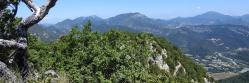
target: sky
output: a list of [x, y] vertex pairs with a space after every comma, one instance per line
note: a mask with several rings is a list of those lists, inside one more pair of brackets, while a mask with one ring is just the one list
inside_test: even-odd
[[[238, 16], [246, 14], [249, 14], [249, 0], [58, 0], [58, 1], [54, 8], [52, 8], [48, 15], [45, 18], [41, 23], [53, 24], [63, 20], [66, 19], [74, 19], [78, 17], [95, 15], [103, 18], [107, 18], [115, 16], [119, 14], [126, 13], [131, 13], [138, 12], [144, 14], [149, 17], [159, 19], [171, 19], [177, 17], [189, 17], [201, 14], [210, 11], [214, 11], [222, 13], [228, 15]], [[18, 16], [21, 17], [25, 18], [31, 14], [31, 13], [23, 3], [19, 6]], [[34, 0], [39, 6], [47, 0]]]

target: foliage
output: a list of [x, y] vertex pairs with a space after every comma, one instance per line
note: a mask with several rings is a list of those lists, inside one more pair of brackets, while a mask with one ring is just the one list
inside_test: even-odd
[[[0, 39], [6, 39], [11, 40], [9, 39], [14, 39], [16, 38], [15, 31], [16, 26], [15, 28], [15, 26], [20, 22], [20, 18], [16, 18], [13, 16], [17, 14], [16, 13], [17, 9], [14, 7], [18, 7], [16, 6], [18, 5], [20, 0], [9, 0], [7, 1], [3, 0], [5, 1], [1, 2], [0, 13]], [[0, 47], [0, 61], [6, 62], [5, 61], [7, 60], [8, 56], [9, 55], [11, 50], [9, 49], [4, 49]], [[5, 5], [2, 4], [6, 3], [5, 4]], [[12, 7], [9, 7], [10, 6]]]
[[[8, 18], [11, 18], [12, 11], [11, 13], [10, 10], [1, 10], [3, 11], [2, 15], [3, 14], [0, 18], [0, 39], [14, 39], [16, 38], [15, 29], [16, 27], [15, 26], [20, 22], [20, 18], [10, 19]], [[10, 51], [13, 51], [10, 49], [4, 49], [0, 47], [0, 61], [6, 62], [7, 61], [9, 57]]]
[[[153, 35], [145, 33], [135, 33], [121, 32], [113, 30], [105, 33], [91, 32], [91, 25], [89, 21], [82, 31], [78, 31], [76, 27], [71, 30], [70, 34], [63, 36], [57, 41], [49, 44], [45, 44], [38, 41], [35, 37], [31, 36], [29, 38], [30, 43], [29, 50], [29, 63], [34, 64], [34, 68], [38, 70], [41, 75], [47, 70], [54, 70], [58, 72], [66, 72], [66, 76], [68, 77], [70, 82], [76, 83], [89, 82], [116, 82], [129, 83], [133, 82], [137, 83], [138, 82], [169, 83], [173, 83], [177, 82], [184, 83], [191, 82], [191, 78], [202, 83], [204, 82], [203, 78], [206, 77], [206, 71], [200, 66], [196, 64], [191, 60], [183, 55], [178, 48], [177, 48], [164, 39], [162, 38], [154, 37]], [[150, 42], [155, 42], [156, 49], [158, 53], [164, 49], [168, 51], [169, 58], [164, 61], [170, 65], [171, 73], [162, 70], [155, 65], [148, 65], [148, 58], [157, 55], [150, 50], [149, 45]], [[183, 73], [179, 74], [175, 77], [172, 74], [173, 68], [177, 65], [177, 61], [181, 62], [186, 70], [186, 74]], [[46, 78], [40, 78], [41, 80]]]

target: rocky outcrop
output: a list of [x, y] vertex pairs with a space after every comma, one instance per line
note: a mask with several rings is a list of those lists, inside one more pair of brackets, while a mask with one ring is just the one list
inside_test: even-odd
[[205, 82], [206, 83], [213, 83], [211, 82], [207, 79], [207, 78], [203, 78]]
[[13, 72], [8, 68], [7, 68], [6, 64], [0, 61], [0, 80], [4, 80], [5, 83], [17, 83], [17, 78]]
[[[149, 57], [148, 60], [150, 64], [157, 65], [161, 70], [165, 70], [166, 72], [170, 72], [170, 69], [167, 63], [164, 63], [167, 61], [163, 61], [165, 60], [163, 59], [168, 57], [166, 49], [163, 49], [160, 54], [155, 54], [155, 57]], [[151, 51], [151, 52], [155, 53], [156, 51], [156, 49], [154, 49], [153, 44], [154, 43], [150, 43], [149, 46], [149, 47]]]
[[[186, 74], [187, 72], [180, 60], [175, 61], [177, 62], [175, 67], [174, 68], [170, 68], [168, 64], [166, 62], [167, 58], [170, 58], [168, 54], [166, 49], [161, 49], [161, 50], [156, 48], [156, 43], [154, 40], [152, 43], [148, 43], [150, 51], [152, 52], [152, 56], [148, 58], [148, 61], [149, 65], [157, 65], [159, 69], [164, 70], [169, 73], [172, 73], [172, 76], [177, 77], [177, 75], [181, 74], [188, 75]], [[207, 75], [207, 77], [203, 77], [202, 80], [203, 78], [204, 83], [215, 83], [211, 81], [210, 80], [208, 77], [211, 77]], [[189, 81], [191, 81], [191, 83], [201, 83], [198, 81], [193, 79]], [[169, 71], [171, 70], [172, 72]]]
[[60, 76], [53, 70], [49, 70], [44, 73], [46, 76], [48, 81], [49, 79], [50, 81], [48, 82], [53, 83], [59, 83], [60, 79]]
[[176, 76], [180, 68], [182, 68], [185, 75], [186, 71], [185, 69], [179, 61], [178, 60], [178, 64], [175, 68], [175, 72], [174, 70], [173, 76]]
[[170, 70], [169, 66], [164, 62], [162, 55], [159, 55], [154, 58], [152, 57], [149, 58], [149, 63], [156, 65], [162, 70], [165, 70], [167, 72], [171, 72], [168, 70]]

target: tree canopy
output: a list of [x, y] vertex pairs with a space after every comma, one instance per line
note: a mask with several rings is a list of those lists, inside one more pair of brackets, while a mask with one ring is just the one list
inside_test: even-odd
[[[67, 78], [67, 81], [76, 83], [93, 82], [101, 83], [104, 82], [124, 83], [140, 82], [151, 83], [149, 82], [164, 83], [189, 83], [195, 81], [201, 83], [205, 82], [204, 77], [209, 81], [213, 81], [206, 73], [205, 69], [195, 63], [190, 59], [183, 55], [179, 49], [173, 45], [163, 38], [157, 37], [147, 33], [137, 33], [121, 32], [116, 30], [112, 30], [108, 32], [104, 33], [95, 32], [91, 32], [91, 24], [87, 23], [80, 32], [75, 26], [69, 34], [63, 36], [58, 40], [52, 43], [46, 44], [39, 41], [34, 37], [30, 36], [31, 41], [29, 49], [29, 56], [28, 60], [30, 64], [33, 64], [34, 69], [41, 75], [40, 78], [37, 78], [39, 82], [44, 81], [55, 80], [56, 76], [49, 76], [43, 73], [49, 70], [53, 70], [57, 73], [59, 77]], [[163, 63], [169, 65], [169, 71], [162, 69], [157, 65], [150, 61], [150, 58], [154, 57], [154, 58], [163, 56], [163, 60], [162, 64]], [[175, 68], [179, 63], [183, 65], [176, 73], [176, 75], [173, 75], [176, 70]], [[163, 55], [163, 51], [168, 51], [164, 55], [168, 55], [164, 57]], [[61, 79], [56, 81], [63, 80]], [[151, 50], [151, 46], [153, 47]]]

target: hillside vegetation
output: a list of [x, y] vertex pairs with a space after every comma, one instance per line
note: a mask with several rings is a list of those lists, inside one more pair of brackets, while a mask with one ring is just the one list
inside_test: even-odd
[[158, 83], [186, 83], [195, 82], [202, 83], [213, 82], [213, 79], [208, 76], [204, 68], [198, 65], [184, 55], [180, 50], [163, 38], [157, 37], [147, 33], [134, 33], [122, 32], [114, 30], [109, 31], [104, 33], [94, 32], [91, 31], [91, 23], [87, 23], [84, 27], [84, 29], [80, 31], [77, 30], [77, 27], [74, 27], [68, 35], [63, 36], [55, 42], [49, 44], [45, 44], [37, 40], [37, 38], [33, 36], [29, 37], [30, 44], [29, 49], [29, 54], [28, 58], [31, 71], [30, 82], [65, 82], [80, 83], [84, 82], [89, 83], [103, 82], [126, 83], [136, 83], [138, 82], [149, 83], [153, 82]]
[[93, 31], [103, 32], [107, 32], [114, 28], [122, 31], [137, 32], [148, 32], [154, 35], [158, 35], [168, 39], [171, 42], [181, 49], [185, 53], [191, 56], [197, 62], [204, 65], [209, 72], [215, 73], [228, 72], [232, 72], [237, 73], [241, 71], [245, 68], [249, 68], [248, 58], [249, 48], [249, 43], [247, 43], [249, 40], [249, 26], [248, 28], [249, 21], [245, 21], [247, 17], [248, 19], [248, 15], [238, 16], [232, 16], [226, 15], [216, 12], [208, 12], [197, 16], [182, 18], [178, 18], [167, 20], [154, 19], [142, 14], [138, 13], [126, 13], [122, 14], [112, 17], [104, 19], [96, 16], [81, 17], [74, 19], [68, 19], [47, 27], [41, 24], [34, 26], [30, 29], [30, 33], [36, 36], [41, 40], [46, 42], [50, 42], [56, 40], [61, 36], [66, 34], [70, 32], [72, 26], [77, 25], [79, 30], [83, 29], [82, 28], [82, 24], [87, 22], [89, 19], [93, 23], [92, 28]]

